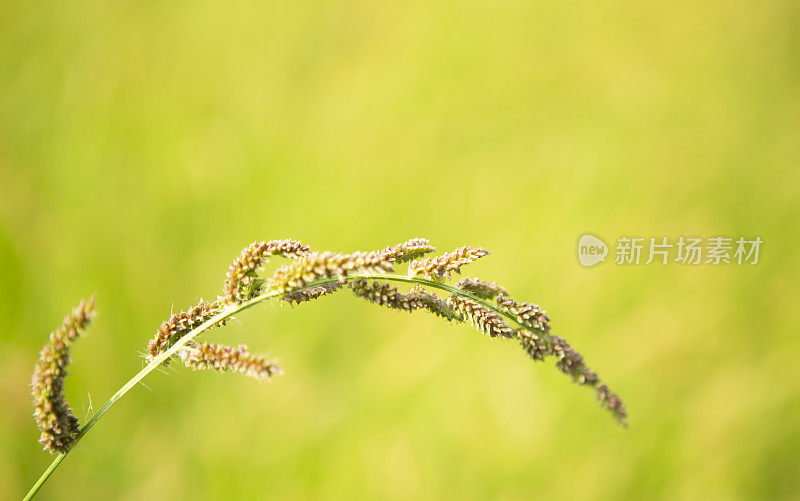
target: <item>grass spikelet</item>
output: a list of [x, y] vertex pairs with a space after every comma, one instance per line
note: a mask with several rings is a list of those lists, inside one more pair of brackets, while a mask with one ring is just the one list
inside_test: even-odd
[[470, 279], [466, 278], [456, 283], [456, 287], [473, 295], [485, 299], [493, 299], [499, 295], [508, 295], [507, 291], [495, 282], [488, 283], [490, 282], [483, 281], [476, 277], [477, 278]]
[[435, 251], [435, 247], [431, 246], [429, 240], [422, 238], [413, 238], [392, 247], [388, 247], [383, 252], [386, 257], [396, 263], [403, 263], [422, 256], [428, 253]]
[[406, 294], [400, 293], [398, 289], [385, 282], [369, 281], [360, 278], [350, 281], [348, 285], [354, 294], [372, 303], [390, 308], [408, 312], [422, 309], [427, 310], [435, 315], [448, 320], [461, 320], [460, 316], [444, 301], [439, 298], [434, 294], [427, 291], [422, 287], [417, 285]]
[[459, 314], [449, 305], [435, 294], [428, 291], [420, 285], [415, 285], [407, 296], [422, 306], [420, 307], [426, 309], [430, 312], [439, 317], [449, 321], [463, 321]]
[[493, 311], [469, 299], [454, 294], [447, 298], [447, 303], [459, 312], [464, 318], [469, 319], [473, 326], [479, 331], [491, 337], [511, 338], [515, 336], [514, 331], [500, 316]]
[[229, 267], [224, 286], [225, 301], [229, 304], [239, 303], [253, 296], [257, 291], [256, 283], [257, 273], [268, 261], [269, 257], [277, 255], [293, 259], [299, 259], [309, 253], [310, 248], [299, 241], [290, 239], [255, 242], [242, 250], [240, 254]]
[[51, 453], [66, 453], [74, 445], [79, 428], [78, 420], [71, 411], [63, 395], [64, 380], [68, 373], [66, 369], [70, 362], [69, 350], [71, 345], [89, 324], [94, 315], [94, 298], [87, 301], [81, 301], [63, 321], [61, 326], [50, 334], [48, 343], [42, 348], [32, 376], [32, 394], [34, 402], [34, 418], [41, 433], [39, 441], [44, 445], [44, 449]]
[[598, 377], [589, 367], [585, 365], [582, 355], [572, 348], [567, 341], [560, 337], [556, 336], [550, 336], [553, 342], [552, 347], [552, 352], [558, 359], [556, 366], [563, 372], [573, 377], [574, 380], [580, 384], [596, 385], [599, 381]]
[[514, 316], [519, 323], [535, 331], [545, 334], [550, 333], [549, 318], [544, 311], [536, 304], [525, 302], [519, 302], [503, 293], [495, 300], [502, 310]]
[[311, 301], [324, 295], [328, 295], [334, 293], [342, 287], [341, 283], [337, 282], [335, 283], [331, 283], [307, 289], [287, 293], [281, 297], [281, 301], [290, 305]]
[[550, 345], [543, 340], [543, 338], [524, 329], [520, 329], [518, 332], [520, 343], [524, 351], [535, 361], [543, 361], [545, 357], [551, 354]]
[[203, 323], [221, 311], [221, 307], [217, 304], [208, 302], [201, 299], [199, 303], [187, 310], [172, 314], [169, 319], [163, 322], [157, 330], [155, 335], [148, 344], [147, 349], [147, 357], [149, 361], [168, 348], [178, 339], [182, 336]]
[[437, 280], [441, 279], [445, 276], [449, 278], [452, 272], [460, 273], [461, 266], [471, 263], [480, 258], [489, 255], [489, 252], [481, 248], [475, 248], [468, 246], [463, 246], [451, 252], [446, 253], [440, 256], [417, 260], [412, 261], [409, 265], [408, 272], [409, 277], [423, 277], [430, 280]]
[[398, 289], [385, 282], [370, 281], [360, 278], [347, 283], [349, 287], [355, 295], [375, 304], [386, 307], [403, 311], [410, 312], [422, 306], [422, 304], [410, 299], [405, 295], [399, 292]]
[[180, 352], [181, 359], [186, 366], [194, 370], [215, 370], [221, 372], [233, 372], [242, 374], [260, 381], [269, 381], [275, 375], [279, 375], [283, 373], [278, 365], [263, 356], [251, 354], [243, 344], [237, 347], [208, 343], [198, 343], [193, 346], [183, 347]]
[[627, 426], [626, 420], [627, 418], [627, 410], [622, 401], [616, 394], [612, 393], [606, 385], [603, 384], [597, 387], [597, 396], [602, 406], [610, 411], [616, 418], [619, 423], [624, 426]]
[[382, 274], [393, 270], [392, 262], [381, 252], [364, 252], [358, 251], [348, 254], [328, 252], [316, 253], [311, 253], [303, 257], [296, 262], [279, 268], [269, 281], [269, 289], [281, 293], [289, 292], [303, 287], [309, 282], [325, 278], [337, 277], [341, 283], [345, 282], [349, 273], [356, 272], [375, 274]]

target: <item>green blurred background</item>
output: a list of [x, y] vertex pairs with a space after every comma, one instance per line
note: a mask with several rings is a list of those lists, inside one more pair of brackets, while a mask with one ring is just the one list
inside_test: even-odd
[[[321, 250], [368, 250], [422, 235], [444, 250], [468, 243], [494, 252], [465, 272], [501, 282], [517, 296], [541, 303], [553, 318], [554, 332], [568, 338], [629, 405], [631, 426], [623, 431], [580, 389], [547, 364], [534, 364], [512, 343], [492, 342], [464, 326], [449, 327], [434, 317], [383, 311], [343, 294], [292, 309], [268, 304], [211, 336], [278, 356], [286, 373], [272, 384], [179, 369], [171, 375], [153, 374], [103, 418], [41, 492], [43, 499], [442, 499], [799, 498], [800, 490], [800, 346], [798, 313], [800, 178], [800, 8], [796, 2], [305, 2], [146, 1], [0, 2], [0, 498], [19, 499], [51, 460], [38, 446], [28, 390], [30, 372], [47, 334], [79, 299], [96, 292], [99, 315], [87, 337], [76, 345], [66, 394], [82, 418], [91, 400], [96, 408], [142, 366], [138, 353], [168, 313], [217, 294], [230, 260], [250, 241], [294, 236]], [[577, 263], [575, 245], [586, 230], [613, 242], [620, 236], [762, 236], [761, 262], [755, 266], [617, 266], [610, 262], [588, 270]]]

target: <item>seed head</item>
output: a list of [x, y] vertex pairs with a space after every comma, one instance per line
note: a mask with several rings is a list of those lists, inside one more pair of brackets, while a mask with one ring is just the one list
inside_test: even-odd
[[364, 252], [358, 251], [348, 254], [327, 252], [317, 253], [311, 253], [301, 258], [297, 262], [280, 267], [269, 281], [270, 289], [280, 292], [289, 292], [303, 287], [309, 282], [325, 278], [337, 277], [342, 284], [350, 272], [356, 272], [382, 274], [393, 270], [391, 261], [381, 252]]
[[324, 295], [328, 295], [338, 290], [342, 287], [342, 283], [336, 282], [302, 290], [299, 290], [285, 294], [280, 300], [291, 305], [309, 301], [316, 299]]
[[598, 376], [585, 364], [582, 355], [572, 348], [566, 340], [558, 336], [550, 336], [552, 343], [552, 354], [559, 359], [555, 365], [563, 372], [572, 376], [574, 380], [580, 384], [585, 384], [593, 386], [599, 382]]
[[181, 359], [187, 367], [197, 370], [215, 370], [221, 372], [234, 372], [246, 375], [261, 381], [269, 381], [273, 375], [279, 375], [283, 373], [278, 365], [262, 356], [249, 353], [246, 346], [242, 345], [235, 347], [223, 345], [206, 343], [199, 343], [193, 346], [183, 347], [180, 352]]
[[44, 445], [44, 449], [51, 453], [67, 453], [74, 443], [79, 430], [78, 420], [72, 413], [63, 395], [64, 380], [67, 374], [66, 368], [70, 362], [69, 347], [85, 329], [93, 317], [94, 298], [87, 301], [81, 301], [63, 321], [62, 325], [50, 334], [48, 343], [42, 348], [32, 376], [32, 394], [34, 401], [34, 419], [41, 432], [40, 442]]
[[499, 294], [508, 295], [507, 291], [495, 282], [488, 283], [490, 282], [483, 281], [476, 277], [477, 278], [470, 279], [466, 278], [456, 283], [456, 287], [480, 298], [487, 299], [494, 299]]
[[439, 256], [413, 261], [409, 264], [408, 273], [410, 277], [421, 276], [430, 280], [435, 280], [440, 279], [445, 276], [450, 277], [452, 270], [459, 274], [461, 266], [468, 264], [484, 256], [489, 255], [489, 252], [481, 248], [474, 248], [465, 246]]
[[611, 411], [621, 425], [627, 426], [627, 411], [621, 399], [616, 394], [612, 393], [604, 383], [597, 388], [597, 396], [602, 406]]
[[[182, 311], [171, 315], [169, 319], [163, 322], [157, 330], [155, 335], [150, 341], [147, 348], [147, 359], [151, 360], [158, 355], [169, 348], [177, 340], [188, 332], [204, 323], [222, 310], [221, 306], [205, 301], [201, 299], [197, 305], [190, 308], [186, 311]], [[169, 362], [165, 360], [165, 365]], [[219, 324], [223, 325], [224, 321]]]
[[497, 303], [503, 311], [514, 316], [519, 323], [535, 331], [545, 334], [550, 333], [549, 318], [544, 311], [536, 304], [524, 302], [519, 302], [504, 293], [497, 298]]
[[454, 294], [448, 297], [447, 302], [450, 306], [457, 310], [464, 317], [468, 319], [477, 330], [491, 337], [513, 338], [515, 334], [509, 326], [500, 316], [493, 311], [469, 299]]
[[435, 251], [435, 247], [431, 246], [429, 240], [422, 238], [413, 238], [392, 247], [387, 247], [383, 252], [386, 257], [396, 263], [403, 263], [424, 255]]
[[369, 281], [363, 278], [359, 278], [349, 282], [348, 285], [354, 294], [372, 303], [394, 309], [410, 312], [423, 306], [421, 304], [409, 299], [407, 296], [399, 292], [398, 289], [385, 282]]
[[533, 360], [538, 361], [544, 360], [545, 356], [550, 355], [551, 351], [548, 344], [543, 338], [525, 329], [520, 329], [518, 332], [520, 343], [523, 349]]
[[370, 281], [360, 278], [347, 282], [354, 294], [378, 305], [409, 312], [422, 309], [427, 310], [437, 316], [450, 320], [460, 320], [458, 314], [449, 306], [435, 295], [416, 285], [408, 294], [403, 294], [386, 282]]
[[458, 312], [451, 307], [448, 303], [441, 299], [435, 294], [428, 291], [420, 285], [415, 285], [406, 297], [422, 305], [422, 307], [437, 316], [449, 321], [455, 320], [459, 322], [463, 321]]
[[229, 268], [224, 286], [225, 301], [229, 304], [239, 303], [253, 296], [257, 291], [257, 272], [268, 262], [268, 258], [275, 255], [293, 259], [299, 259], [309, 253], [310, 248], [299, 241], [290, 239], [255, 242], [242, 250], [240, 255], [234, 261]]

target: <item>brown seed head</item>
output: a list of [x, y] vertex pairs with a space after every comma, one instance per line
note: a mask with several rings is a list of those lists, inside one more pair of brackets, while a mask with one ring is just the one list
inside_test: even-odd
[[186, 366], [195, 370], [215, 370], [221, 372], [234, 372], [246, 375], [261, 381], [270, 380], [272, 376], [282, 374], [282, 371], [278, 365], [262, 356], [249, 353], [246, 346], [242, 345], [236, 347], [207, 343], [199, 343], [193, 346], [188, 346], [181, 349], [180, 354], [182, 360]]
[[309, 301], [316, 299], [324, 295], [328, 295], [338, 290], [342, 287], [342, 283], [337, 282], [333, 283], [330, 283], [307, 289], [290, 292], [281, 297], [281, 301], [291, 305]]
[[293, 259], [299, 259], [308, 254], [310, 248], [299, 241], [290, 239], [255, 242], [242, 250], [240, 255], [234, 261], [229, 268], [224, 286], [225, 301], [229, 304], [239, 303], [251, 297], [258, 291], [253, 287], [256, 283], [257, 272], [268, 262], [268, 258], [275, 255]]
[[[169, 319], [163, 322], [157, 330], [155, 335], [148, 344], [147, 351], [147, 359], [151, 360], [174, 344], [179, 338], [204, 323], [222, 310], [221, 306], [205, 301], [201, 299], [197, 305], [190, 308], [186, 311], [182, 311], [171, 315]], [[165, 360], [165, 365], [169, 362]]]
[[611, 411], [621, 425], [627, 426], [627, 416], [628, 418], [627, 410], [622, 401], [616, 394], [612, 393], [604, 383], [597, 388], [597, 396], [602, 406]]
[[477, 330], [491, 337], [496, 337], [511, 338], [515, 336], [514, 332], [504, 320], [495, 312], [469, 299], [454, 294], [448, 297], [447, 302], [450, 306], [460, 312], [462, 316], [468, 319]]
[[386, 258], [396, 263], [403, 263], [424, 255], [435, 251], [435, 247], [431, 246], [429, 240], [422, 238], [413, 238], [392, 247], [387, 247], [383, 252]]
[[437, 316], [450, 320], [460, 320], [458, 314], [449, 306], [435, 295], [416, 285], [408, 294], [403, 294], [386, 282], [370, 281], [360, 278], [347, 282], [354, 294], [378, 305], [409, 312], [422, 309], [427, 310]]
[[362, 252], [358, 251], [348, 254], [327, 252], [317, 253], [311, 253], [301, 258], [297, 262], [280, 267], [269, 281], [269, 288], [281, 293], [295, 290], [303, 287], [309, 282], [325, 278], [337, 277], [341, 283], [345, 282], [349, 273], [356, 272], [382, 274], [393, 270], [392, 263], [386, 258], [382, 252]]
[[550, 332], [549, 319], [545, 311], [535, 304], [524, 302], [520, 302], [502, 293], [497, 299], [497, 303], [503, 311], [514, 316], [519, 323], [540, 333], [546, 334]]
[[68, 373], [66, 369], [70, 361], [69, 352], [70, 346], [90, 322], [94, 315], [94, 298], [87, 301], [82, 301], [63, 321], [62, 325], [50, 334], [48, 343], [42, 348], [32, 376], [32, 394], [34, 401], [34, 419], [41, 432], [40, 442], [44, 445], [44, 449], [51, 453], [66, 453], [73, 445], [79, 430], [78, 420], [72, 413], [63, 395], [64, 380]]
[[447, 276], [449, 279], [451, 272], [460, 273], [461, 266], [468, 264], [484, 256], [489, 255], [489, 252], [481, 248], [474, 248], [465, 246], [439, 256], [413, 261], [409, 264], [408, 271], [408, 275], [412, 277], [417, 276], [421, 276], [430, 280], [435, 280]]
[[476, 277], [477, 278], [470, 279], [466, 278], [456, 283], [456, 287], [480, 298], [487, 299], [494, 299], [499, 294], [508, 295], [507, 291], [495, 282], [488, 283], [490, 282], [483, 281]]

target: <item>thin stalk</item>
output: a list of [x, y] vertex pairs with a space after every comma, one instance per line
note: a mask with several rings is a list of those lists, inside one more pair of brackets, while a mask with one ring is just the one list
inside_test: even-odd
[[[140, 371], [129, 380], [100, 407], [80, 429], [73, 446], [77, 444], [111, 407], [143, 379], [173, 355], [190, 341], [202, 333], [234, 315], [259, 303], [288, 294], [270, 291], [261, 294], [239, 304], [228, 306], [219, 313], [180, 338], [169, 348], [154, 358]], [[347, 278], [367, 278], [422, 285], [465, 297], [482, 305], [505, 317], [515, 324], [520, 325], [514, 317], [502, 311], [492, 303], [452, 286], [422, 278], [390, 274], [351, 273]], [[31, 500], [67, 456], [68, 452], [58, 454], [49, 466], [42, 474], [24, 498], [24, 501]], [[333, 277], [310, 282], [298, 290], [305, 290], [330, 283], [337, 282], [338, 278]]]

